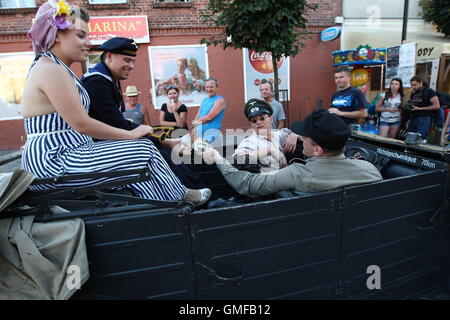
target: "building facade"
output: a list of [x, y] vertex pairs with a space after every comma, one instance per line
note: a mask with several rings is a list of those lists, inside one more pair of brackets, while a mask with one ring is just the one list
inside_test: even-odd
[[[374, 48], [385, 48], [402, 45], [402, 40], [403, 21], [405, 0], [394, 1], [390, 0], [343, 0], [343, 7], [341, 45], [341, 50], [355, 49], [360, 45], [368, 45]], [[415, 58], [416, 68], [415, 73], [423, 77], [433, 89], [450, 93], [450, 40], [436, 30], [432, 25], [425, 23], [421, 16], [420, 0], [410, 0], [407, 14], [405, 39], [403, 43], [415, 43], [416, 54]]]
[[[151, 59], [148, 48], [156, 48], [162, 46], [190, 46], [199, 45], [201, 39], [221, 32], [221, 29], [205, 26], [202, 22], [200, 15], [207, 5], [208, 1], [200, 0], [170, 1], [132, 0], [75, 0], [68, 3], [86, 8], [92, 17], [147, 16], [149, 41], [142, 43], [138, 52], [136, 66], [129, 79], [121, 83], [124, 90], [127, 85], [135, 85], [142, 92], [138, 101], [147, 107], [153, 125], [159, 124], [159, 105], [155, 105], [151, 93], [155, 86], [152, 76]], [[320, 42], [320, 32], [329, 27], [335, 25], [335, 16], [342, 16], [342, 1], [326, 0], [317, 0], [308, 2], [318, 4], [317, 10], [308, 13], [308, 39], [304, 40], [305, 46], [297, 56], [290, 58], [289, 71], [289, 101], [283, 102], [288, 110], [289, 122], [300, 120], [316, 107], [319, 98], [326, 107], [329, 102], [330, 97], [335, 90], [331, 52], [340, 48], [339, 40]], [[219, 92], [226, 100], [227, 108], [223, 122], [223, 128], [240, 128], [245, 130], [249, 127], [243, 113], [243, 106], [245, 102], [244, 63], [242, 50], [228, 49], [224, 50], [220, 47], [211, 46], [206, 49], [209, 75], [219, 80]], [[39, 0], [1, 0], [0, 13], [0, 59], [13, 53], [31, 52], [31, 43], [26, 34], [37, 9], [45, 1]], [[23, 120], [18, 117], [0, 119], [0, 150], [14, 150], [24, 144]], [[87, 67], [79, 64], [71, 67], [80, 77]], [[198, 107], [192, 106], [188, 112], [188, 123], [190, 123], [197, 112]], [[108, 28], [114, 28], [111, 24]]]

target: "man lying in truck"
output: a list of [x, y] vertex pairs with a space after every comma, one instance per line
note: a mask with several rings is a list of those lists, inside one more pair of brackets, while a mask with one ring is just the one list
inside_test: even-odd
[[293, 132], [301, 136], [303, 143], [303, 153], [307, 158], [306, 164], [294, 163], [282, 169], [265, 174], [258, 174], [238, 170], [228, 163], [215, 149], [208, 145], [198, 148], [194, 145], [195, 151], [203, 151], [202, 155], [205, 161], [209, 163], [215, 162], [227, 182], [239, 193], [253, 198], [277, 193], [283, 191], [315, 192], [328, 190], [349, 185], [354, 185], [373, 182], [382, 180], [382, 176], [375, 166], [368, 162], [363, 160], [346, 158], [343, 153], [343, 149], [350, 134], [350, 130], [343, 120], [323, 109], [314, 111], [306, 117], [303, 122], [299, 122], [292, 128]]
[[259, 164], [261, 173], [268, 173], [282, 168], [287, 165], [287, 161], [285, 153], [293, 153], [296, 149], [298, 136], [290, 130], [286, 128], [280, 130], [272, 129], [272, 125], [274, 120], [272, 116], [273, 110], [270, 104], [260, 99], [251, 99], [245, 104], [244, 111], [245, 115], [249, 121], [251, 129], [255, 131], [240, 142], [233, 155], [235, 163], [244, 163]]

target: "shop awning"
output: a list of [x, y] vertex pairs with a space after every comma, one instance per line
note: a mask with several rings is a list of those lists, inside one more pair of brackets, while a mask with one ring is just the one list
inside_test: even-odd
[[[361, 31], [351, 30], [343, 32], [342, 46], [341, 50], [348, 50], [353, 49], [361, 45], [368, 45], [374, 48], [384, 48], [401, 45], [401, 31], [382, 30], [372, 31]], [[450, 40], [437, 33], [431, 32], [408, 32], [407, 38], [404, 42], [413, 42], [417, 43], [417, 48], [416, 55], [418, 60], [439, 58], [443, 54], [450, 54]]]

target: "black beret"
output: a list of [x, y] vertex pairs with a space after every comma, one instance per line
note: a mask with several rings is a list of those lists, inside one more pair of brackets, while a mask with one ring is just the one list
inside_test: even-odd
[[306, 120], [296, 122], [291, 126], [291, 131], [302, 136], [309, 137], [320, 146], [330, 150], [339, 150], [343, 148], [347, 140], [350, 136], [351, 132], [347, 124], [339, 117], [325, 109], [321, 109], [319, 110], [315, 110], [304, 119]]
[[244, 111], [245, 115], [249, 120], [255, 116], [261, 114], [265, 114], [272, 115], [273, 111], [272, 107], [268, 103], [263, 100], [253, 98], [249, 100], [248, 100], [246, 104], [245, 103]]
[[136, 56], [136, 53], [139, 48], [139, 46], [133, 39], [120, 37], [115, 37], [110, 39], [105, 42], [99, 47], [96, 49], [98, 50], [115, 53], [130, 56]]

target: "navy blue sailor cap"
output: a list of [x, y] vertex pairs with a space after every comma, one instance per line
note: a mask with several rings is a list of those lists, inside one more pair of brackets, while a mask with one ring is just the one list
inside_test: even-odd
[[139, 48], [139, 46], [133, 39], [121, 37], [115, 37], [110, 39], [105, 42], [99, 47], [96, 49], [102, 51], [120, 54], [130, 56], [136, 56], [136, 53]]

